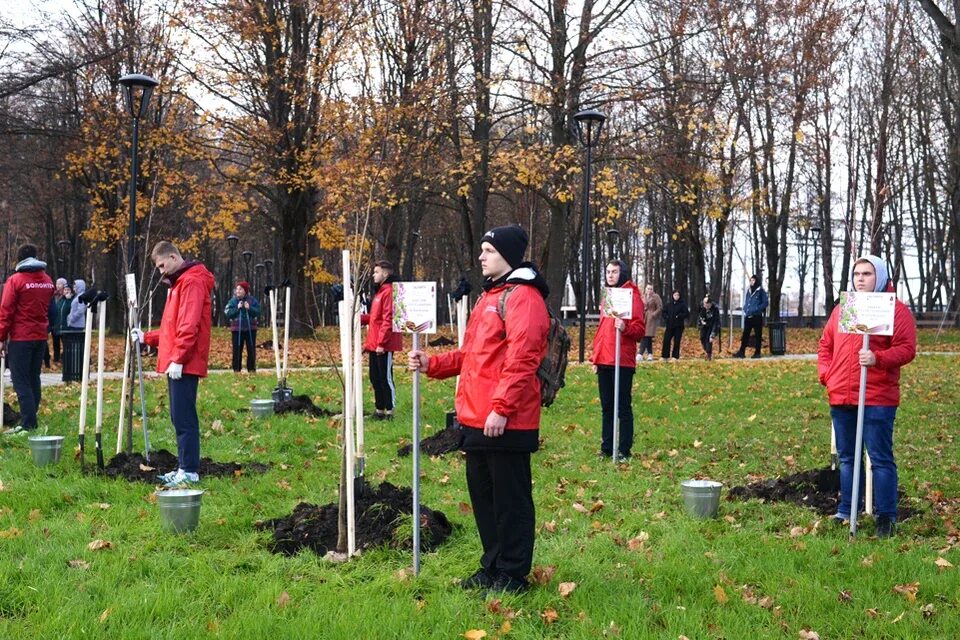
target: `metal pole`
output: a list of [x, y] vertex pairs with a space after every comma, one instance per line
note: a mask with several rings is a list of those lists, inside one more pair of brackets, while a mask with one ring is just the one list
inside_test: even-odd
[[615, 333], [614, 384], [613, 424], [613, 428], [612, 459], [615, 466], [619, 461], [619, 396], [620, 374], [621, 338], [621, 332], [619, 328], [616, 328]]
[[[867, 376], [867, 367], [861, 365], [855, 445], [853, 477], [851, 496], [850, 519], [850, 539], [856, 537], [859, 494], [859, 489], [863, 440], [863, 425]], [[862, 349], [869, 350], [869, 334], [864, 334], [863, 339]]]
[[136, 184], [139, 167], [138, 157], [139, 117], [134, 117], [133, 122], [132, 145], [132, 163], [130, 183], [130, 216], [128, 234], [128, 273], [136, 273], [135, 268], [135, 257], [136, 211]]
[[[419, 495], [420, 483], [420, 373], [418, 368], [413, 373], [413, 433], [412, 437], [413, 445], [413, 464], [412, 479], [413, 501], [412, 509], [413, 527], [413, 571], [415, 576], [419, 575], [420, 569], [420, 499]], [[413, 332], [413, 351], [419, 351], [419, 333]]]
[[589, 258], [588, 254], [589, 244], [589, 189], [591, 178], [591, 148], [592, 140], [588, 140], [586, 145], [587, 157], [584, 175], [583, 194], [583, 220], [582, 224], [581, 275], [580, 315], [579, 332], [579, 363], [583, 363], [585, 359], [585, 340], [586, 312], [588, 285], [588, 266]]

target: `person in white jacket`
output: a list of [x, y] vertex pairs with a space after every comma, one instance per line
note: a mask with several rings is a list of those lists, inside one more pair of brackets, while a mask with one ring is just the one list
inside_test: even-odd
[[83, 330], [85, 327], [85, 317], [87, 305], [80, 301], [80, 297], [86, 289], [86, 284], [84, 280], [80, 279], [75, 279], [73, 287], [74, 296], [72, 300], [67, 320], [67, 327], [74, 330]]

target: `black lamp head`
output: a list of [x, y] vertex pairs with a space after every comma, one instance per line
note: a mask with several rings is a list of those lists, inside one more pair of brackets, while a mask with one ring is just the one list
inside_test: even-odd
[[141, 74], [127, 74], [119, 78], [118, 82], [122, 85], [123, 89], [124, 98], [128, 111], [134, 119], [138, 119], [144, 115], [152, 95], [154, 88], [160, 83], [152, 77]]
[[236, 249], [240, 239], [238, 236], [232, 234], [227, 236], [226, 240], [231, 251], [233, 251]]
[[573, 116], [577, 126], [577, 131], [580, 142], [587, 147], [594, 147], [597, 142], [604, 122], [606, 117], [603, 113], [595, 109], [588, 109], [579, 112]]

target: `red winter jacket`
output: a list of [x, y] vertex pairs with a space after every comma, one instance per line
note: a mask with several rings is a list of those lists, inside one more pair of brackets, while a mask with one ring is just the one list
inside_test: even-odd
[[54, 295], [54, 284], [45, 271], [46, 264], [34, 258], [28, 258], [17, 265], [16, 272], [7, 279], [4, 285], [0, 307], [0, 341], [25, 341], [46, 340], [49, 326], [48, 310]]
[[[527, 284], [516, 284], [526, 271], [535, 274], [533, 270], [522, 267], [513, 272], [507, 284], [496, 286], [481, 295], [468, 321], [462, 346], [457, 350], [430, 357], [427, 375], [432, 378], [445, 378], [460, 374], [456, 398], [457, 422], [466, 427], [482, 430], [491, 410], [507, 417], [506, 430], [539, 430], [541, 388], [536, 372], [546, 352], [549, 317], [543, 295], [537, 287]], [[506, 299], [504, 321], [500, 315], [497, 304], [509, 285], [515, 288]]]
[[149, 332], [144, 335], [144, 343], [158, 348], [157, 372], [164, 373], [172, 361], [183, 365], [183, 373], [203, 377], [207, 376], [211, 331], [211, 293], [214, 287], [214, 277], [200, 262], [190, 262], [169, 278], [172, 282], [163, 313], [159, 330]]
[[[637, 341], [644, 336], [646, 328], [645, 323], [645, 312], [641, 294], [636, 285], [628, 280], [620, 287], [632, 289], [632, 310], [631, 319], [627, 321], [621, 336], [620, 367], [635, 369], [636, 361]], [[593, 342], [591, 361], [594, 365], [602, 365], [613, 366], [615, 362], [616, 336], [615, 319], [608, 316], [601, 315], [600, 323]]]
[[361, 314], [361, 325], [369, 325], [369, 327], [363, 348], [365, 352], [375, 352], [379, 346], [386, 352], [394, 352], [402, 350], [403, 346], [402, 334], [392, 330], [393, 315], [392, 292], [392, 282], [396, 280], [391, 278], [381, 283], [371, 303], [370, 314]]
[[[867, 368], [867, 379], [865, 404], [869, 406], [898, 406], [900, 401], [900, 367], [912, 361], [916, 354], [916, 326], [912, 314], [906, 305], [897, 299], [895, 304], [894, 321], [894, 332], [892, 336], [870, 336], [870, 348], [876, 356], [876, 365]], [[840, 333], [838, 323], [840, 309], [837, 305], [833, 310], [820, 340], [818, 352], [818, 370], [820, 383], [827, 387], [830, 406], [857, 405], [859, 398], [860, 373], [859, 354], [863, 341], [863, 335]]]

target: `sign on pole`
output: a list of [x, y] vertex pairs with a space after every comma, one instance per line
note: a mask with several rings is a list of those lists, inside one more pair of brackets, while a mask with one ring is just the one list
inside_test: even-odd
[[[629, 288], [611, 287], [603, 287], [601, 301], [601, 312], [603, 316], [618, 319], [627, 320], [632, 318], [633, 300], [633, 290]], [[619, 404], [620, 372], [621, 340], [621, 332], [618, 328], [615, 332], [614, 383], [613, 429], [612, 440], [612, 458], [614, 465], [619, 463]]]
[[[893, 335], [896, 294], [884, 292], [842, 292], [840, 296], [840, 308], [839, 329], [841, 333], [863, 335], [862, 350], [869, 349], [870, 335]], [[853, 481], [851, 495], [850, 534], [851, 538], [856, 537], [860, 486], [859, 480], [862, 461], [863, 437], [863, 421], [868, 367], [861, 365], [854, 458]]]
[[[419, 337], [421, 333], [436, 333], [436, 282], [398, 282], [393, 284], [393, 331], [413, 334], [413, 351], [420, 350]], [[419, 503], [420, 449], [420, 373], [418, 369], [413, 375], [413, 482], [412, 486], [413, 498], [412, 510], [413, 528], [413, 567], [414, 575], [419, 575], [420, 565], [420, 507]]]

